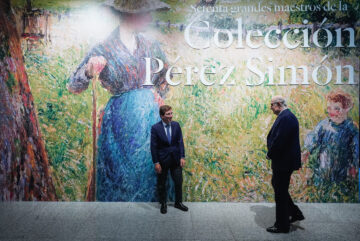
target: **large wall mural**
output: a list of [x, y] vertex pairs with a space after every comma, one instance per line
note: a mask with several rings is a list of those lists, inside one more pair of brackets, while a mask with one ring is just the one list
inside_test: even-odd
[[[359, 202], [359, 78], [360, 6], [358, 1], [320, 0], [277, 1], [217, 0], [163, 1], [162, 11], [154, 11], [142, 18], [150, 24], [144, 29], [134, 23], [134, 19], [116, 9], [118, 1], [75, 1], [10, 0], [1, 2], [0, 51], [0, 200], [119, 201], [156, 201], [156, 178], [150, 153], [150, 127], [160, 120], [157, 108], [164, 103], [173, 106], [174, 117], [181, 125], [184, 137], [187, 164], [184, 169], [183, 201], [233, 201], [250, 202], [273, 201], [270, 161], [266, 159], [266, 136], [275, 118], [270, 109], [271, 96], [282, 95], [287, 98], [288, 106], [299, 120], [303, 168], [293, 174], [291, 185], [291, 195], [298, 202]], [[134, 40], [124, 37], [132, 28], [141, 33]]]

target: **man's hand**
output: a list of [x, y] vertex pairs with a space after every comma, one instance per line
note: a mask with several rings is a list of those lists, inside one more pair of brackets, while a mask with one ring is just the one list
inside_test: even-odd
[[185, 160], [186, 159], [182, 158], [180, 160], [180, 166], [183, 167], [185, 166]]
[[156, 173], [161, 174], [162, 169], [160, 164], [158, 163], [155, 164], [155, 169]]

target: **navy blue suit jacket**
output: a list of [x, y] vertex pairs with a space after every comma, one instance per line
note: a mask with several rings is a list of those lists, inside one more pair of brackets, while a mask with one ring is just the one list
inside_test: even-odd
[[158, 162], [163, 166], [180, 165], [180, 159], [185, 157], [185, 153], [182, 133], [181, 128], [178, 122], [172, 121], [171, 124], [171, 143], [169, 143], [166, 134], [162, 121], [161, 121], [152, 126], [151, 131], [151, 149], [152, 159], [154, 163]]
[[297, 170], [301, 167], [301, 154], [299, 136], [299, 124], [297, 119], [293, 113], [289, 109], [285, 109], [279, 114], [272, 127], [267, 137], [267, 145], [268, 151], [267, 155], [272, 161], [271, 166], [273, 170], [284, 170], [288, 171]]

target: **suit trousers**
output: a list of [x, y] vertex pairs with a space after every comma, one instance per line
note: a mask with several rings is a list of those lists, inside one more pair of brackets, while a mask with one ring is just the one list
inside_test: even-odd
[[272, 183], [273, 188], [275, 193], [276, 213], [276, 219], [275, 226], [281, 229], [289, 229], [290, 225], [289, 218], [291, 216], [297, 215], [301, 213], [300, 209], [294, 203], [288, 191], [291, 177], [293, 171], [285, 171], [273, 170]]
[[173, 165], [175, 166], [167, 167], [162, 167], [162, 171], [161, 173], [157, 175], [157, 185], [159, 198], [159, 202], [162, 203], [166, 203], [167, 198], [166, 187], [166, 182], [169, 170], [170, 170], [171, 175], [173, 182], [174, 180], [175, 192], [175, 203], [182, 202], [182, 183], [183, 179], [182, 174], [182, 167]]

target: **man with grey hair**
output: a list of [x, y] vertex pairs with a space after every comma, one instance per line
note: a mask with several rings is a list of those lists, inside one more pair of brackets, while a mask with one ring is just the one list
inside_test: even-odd
[[268, 150], [266, 158], [271, 159], [271, 166], [273, 171], [272, 184], [275, 193], [276, 213], [276, 220], [275, 224], [267, 229], [268, 232], [277, 233], [288, 233], [290, 228], [290, 223], [305, 219], [300, 209], [293, 202], [288, 191], [292, 172], [299, 169], [301, 166], [301, 156], [299, 136], [299, 124], [297, 119], [293, 113], [288, 109], [285, 98], [281, 96], [274, 96], [271, 101], [271, 109], [277, 117], [267, 137], [267, 146]]

